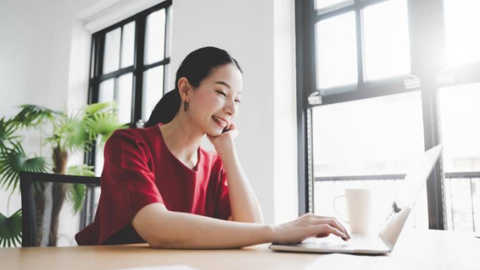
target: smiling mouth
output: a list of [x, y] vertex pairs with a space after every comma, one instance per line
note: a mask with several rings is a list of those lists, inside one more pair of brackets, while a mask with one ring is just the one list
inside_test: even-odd
[[223, 128], [226, 126], [227, 126], [227, 122], [218, 117], [217, 118], [214, 114], [212, 117], [215, 122]]

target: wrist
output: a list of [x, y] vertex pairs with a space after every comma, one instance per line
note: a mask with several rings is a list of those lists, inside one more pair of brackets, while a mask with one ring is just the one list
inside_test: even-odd
[[264, 233], [265, 237], [265, 242], [270, 243], [276, 242], [275, 241], [275, 225], [264, 225], [263, 228]]
[[220, 156], [223, 157], [227, 155], [235, 152], [235, 145], [233, 141], [234, 140], [224, 140], [214, 145], [215, 149]]

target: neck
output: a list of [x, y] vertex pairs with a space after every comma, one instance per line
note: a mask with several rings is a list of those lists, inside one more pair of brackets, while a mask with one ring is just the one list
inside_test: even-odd
[[182, 112], [179, 112], [172, 121], [167, 124], [160, 127], [165, 143], [172, 154], [189, 168], [193, 168], [197, 164], [198, 158], [198, 149], [204, 136], [204, 133], [196, 128]]

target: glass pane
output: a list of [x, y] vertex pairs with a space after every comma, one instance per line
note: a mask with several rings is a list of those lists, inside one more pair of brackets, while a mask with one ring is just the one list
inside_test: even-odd
[[95, 74], [95, 66], [96, 59], [95, 61], [96, 56], [96, 52], [95, 47], [97, 46], [92, 46], [91, 48], [90, 65], [90, 78], [93, 78]]
[[114, 79], [110, 79], [100, 83], [99, 98], [99, 103], [104, 102], [109, 102], [114, 101], [114, 95], [115, 83]]
[[128, 73], [118, 78], [118, 90], [117, 94], [118, 112], [118, 118], [121, 123], [131, 123], [132, 105], [132, 94], [133, 78], [132, 73]]
[[[457, 231], [473, 231], [476, 225], [475, 231], [480, 231], [480, 127], [480, 88], [480, 83], [444, 88], [439, 90], [439, 103], [442, 132], [442, 143], [444, 144], [443, 157], [443, 166], [446, 174], [444, 183], [445, 188], [444, 192], [447, 205], [446, 210], [449, 229]], [[468, 172], [471, 175], [463, 175]]]
[[94, 166], [95, 174], [97, 177], [101, 176], [103, 170], [104, 162], [104, 154], [103, 147], [101, 147], [101, 140], [97, 140], [96, 142], [96, 146], [95, 151], [96, 149], [95, 158], [95, 164]]
[[121, 68], [132, 66], [134, 62], [134, 56], [135, 34], [135, 22], [131, 22], [123, 27], [122, 46], [122, 51]]
[[[419, 92], [407, 93], [357, 101], [316, 107], [312, 109], [312, 125], [314, 173], [315, 181], [314, 191], [315, 213], [322, 215], [336, 216], [332, 201], [338, 195], [343, 194], [345, 188], [372, 188], [376, 194], [375, 223], [378, 227], [383, 221], [391, 207], [398, 185], [402, 185], [403, 178], [395, 175], [405, 174], [410, 170], [414, 159], [424, 151], [424, 144], [421, 96]], [[428, 229], [428, 217], [426, 203], [426, 192], [417, 203], [415, 214], [410, 217], [415, 227]], [[361, 176], [375, 175], [379, 178], [373, 180], [367, 180]], [[336, 180], [331, 179], [336, 176]]]
[[444, 0], [445, 23], [446, 31], [447, 50], [448, 62], [451, 65], [465, 64], [466, 63], [480, 61], [480, 31], [478, 31], [478, 27], [480, 24], [480, 16], [478, 16], [478, 12], [480, 9], [480, 1], [476, 0]]
[[[330, 19], [321, 21], [316, 24], [316, 53], [317, 57], [316, 61], [317, 69], [317, 88], [324, 89], [336, 86], [353, 84], [357, 84], [357, 64], [355, 18], [354, 12], [350, 12]], [[323, 91], [323, 94], [328, 94], [327, 91]]]
[[155, 106], [162, 97], [163, 95], [163, 91], [164, 67], [160, 66], [155, 68], [147, 70], [144, 74], [144, 87], [143, 91], [142, 114], [142, 118], [144, 121], [148, 121], [148, 119]]
[[119, 69], [120, 47], [121, 28], [118, 28], [114, 30], [107, 33], [105, 39], [104, 52], [103, 75]]
[[163, 60], [164, 56], [165, 40], [165, 22], [166, 18], [165, 13], [165, 8], [149, 15], [147, 18], [146, 35], [145, 60], [145, 64], [149, 64]]
[[[114, 99], [115, 79], [110, 79], [105, 81], [100, 84], [99, 97], [99, 103], [104, 102], [110, 102], [114, 101]], [[104, 161], [103, 156], [103, 150], [100, 146], [100, 140], [96, 141], [95, 165], [95, 172], [96, 176], [100, 176], [103, 169], [103, 165]]]
[[329, 7], [343, 2], [343, 4], [347, 5], [348, 4], [355, 2], [351, 0], [315, 0], [315, 9], [321, 9]]
[[393, 0], [371, 6], [364, 9], [364, 33], [365, 71], [364, 75], [366, 81], [387, 78], [410, 73], [410, 60], [409, 37], [408, 21], [407, 0]]

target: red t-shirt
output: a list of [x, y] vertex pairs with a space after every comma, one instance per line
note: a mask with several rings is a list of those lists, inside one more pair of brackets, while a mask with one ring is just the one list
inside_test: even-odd
[[226, 174], [221, 159], [217, 154], [208, 152], [200, 148], [198, 150], [198, 162], [194, 169], [188, 168], [175, 157], [166, 146], [158, 125], [150, 128], [121, 130], [116, 131], [106, 143], [104, 151], [105, 162], [103, 172], [101, 176], [101, 195], [94, 222], [76, 235], [76, 240], [79, 245], [116, 244], [135, 243], [145, 242], [138, 234], [131, 224], [134, 217], [139, 210], [152, 203], [162, 203], [170, 211], [183, 212], [227, 220], [231, 214]]

